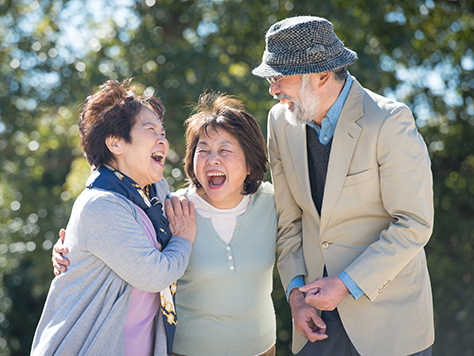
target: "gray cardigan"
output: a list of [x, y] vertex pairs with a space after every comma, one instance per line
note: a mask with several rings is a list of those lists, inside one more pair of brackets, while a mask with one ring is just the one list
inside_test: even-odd
[[[105, 353], [112, 355], [124, 355], [123, 326], [129, 308], [131, 285], [138, 289], [149, 292], [159, 292], [175, 282], [184, 272], [188, 263], [192, 245], [183, 238], [174, 236], [165, 249], [161, 252], [152, 247], [143, 231], [143, 224], [136, 206], [125, 198], [118, 194], [97, 189], [85, 189], [75, 202], [67, 228], [67, 237], [64, 244], [69, 250], [68, 257], [72, 263], [67, 272], [55, 278], [52, 282], [42, 315], [33, 340], [32, 355], [97, 355]], [[155, 355], [165, 355], [164, 332], [163, 326], [157, 325], [158, 331], [155, 347]], [[163, 323], [159, 314], [156, 323]]]

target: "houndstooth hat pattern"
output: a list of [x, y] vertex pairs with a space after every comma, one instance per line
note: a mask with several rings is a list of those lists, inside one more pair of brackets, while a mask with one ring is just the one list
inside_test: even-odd
[[251, 72], [256, 76], [264, 78], [268, 77], [327, 72], [337, 68], [352, 64], [357, 58], [357, 54], [344, 46], [334, 32], [332, 23], [323, 18], [310, 16], [299, 16], [285, 19], [272, 25], [265, 36], [266, 45], [261, 64]]

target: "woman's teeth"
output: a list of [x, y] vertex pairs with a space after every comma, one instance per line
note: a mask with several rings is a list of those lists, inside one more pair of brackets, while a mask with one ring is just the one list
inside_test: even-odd
[[221, 185], [225, 182], [226, 178], [225, 174], [224, 174], [221, 172], [208, 172], [207, 175], [208, 182], [209, 186], [214, 187], [220, 186]]
[[162, 162], [164, 158], [164, 154], [160, 152], [153, 152], [151, 156], [154, 160], [160, 163], [162, 163]]

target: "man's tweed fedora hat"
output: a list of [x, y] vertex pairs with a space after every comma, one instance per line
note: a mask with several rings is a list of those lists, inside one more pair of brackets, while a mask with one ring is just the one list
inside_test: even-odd
[[351, 64], [357, 59], [357, 54], [352, 50], [345, 48], [334, 32], [332, 23], [320, 17], [300, 16], [285, 19], [272, 25], [266, 34], [266, 45], [261, 64], [251, 72], [256, 76], [264, 78], [268, 77], [327, 72], [337, 68]]

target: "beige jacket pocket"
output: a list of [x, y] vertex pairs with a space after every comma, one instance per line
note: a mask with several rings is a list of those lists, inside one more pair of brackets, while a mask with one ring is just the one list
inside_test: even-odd
[[371, 168], [361, 172], [353, 174], [346, 176], [345, 182], [344, 183], [344, 187], [347, 187], [365, 182], [373, 178], [374, 177], [374, 173], [373, 168]]

